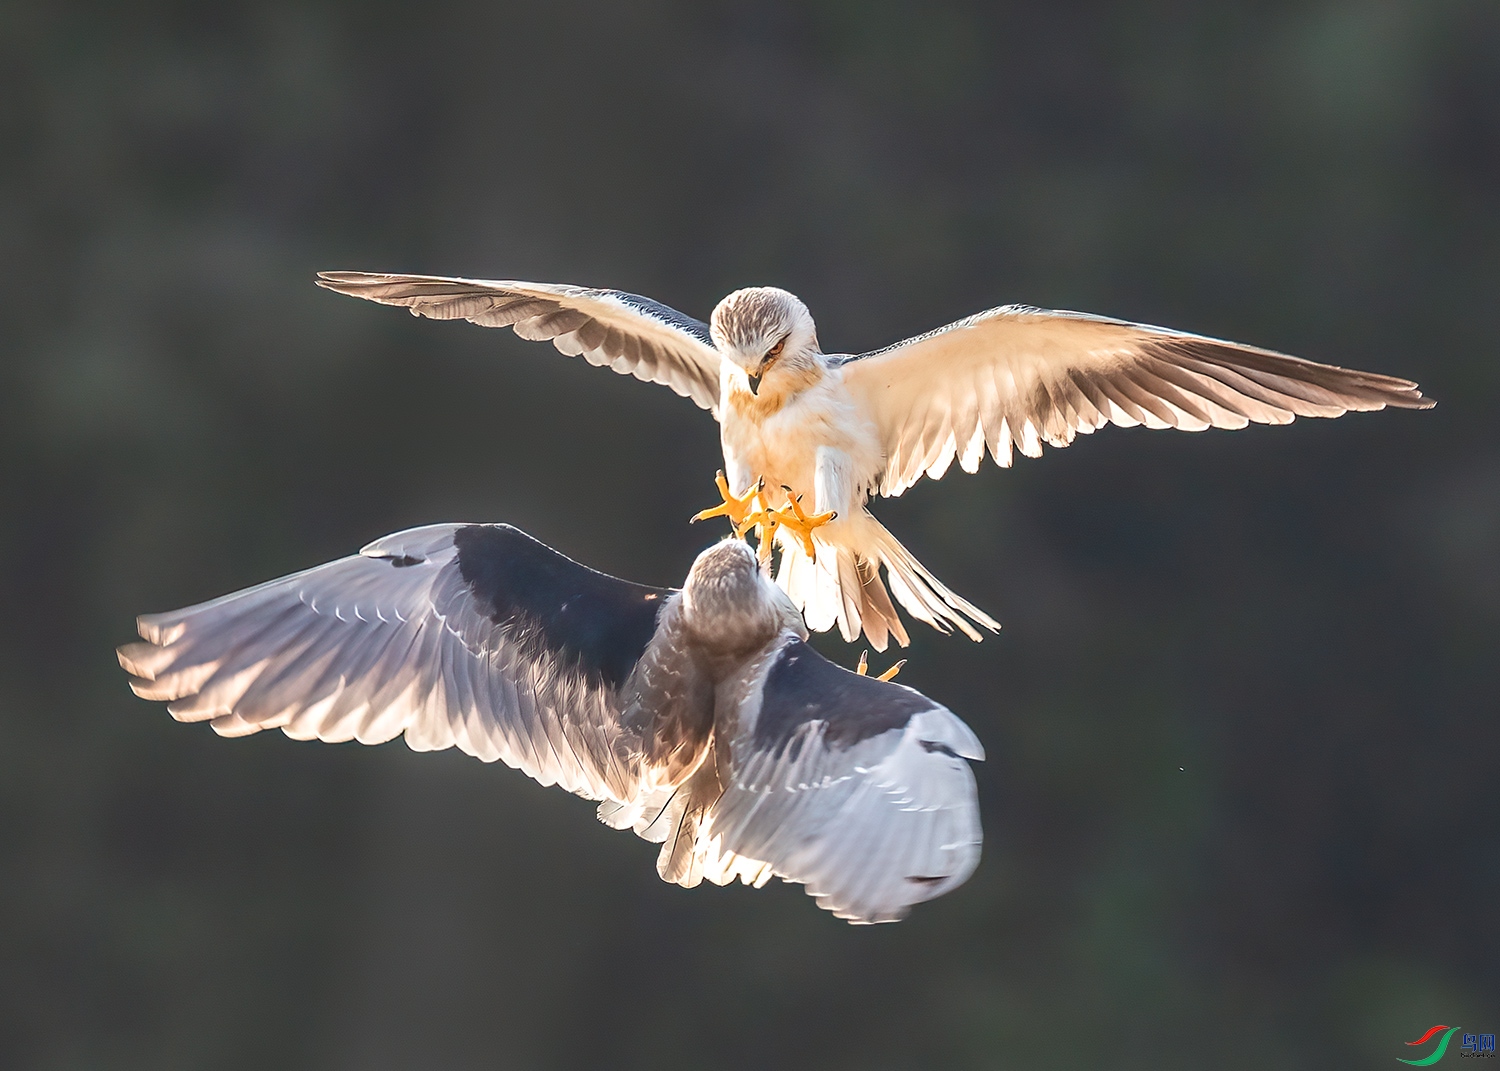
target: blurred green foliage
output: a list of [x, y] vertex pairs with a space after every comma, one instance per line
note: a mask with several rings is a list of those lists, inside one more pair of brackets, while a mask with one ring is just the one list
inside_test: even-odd
[[[8, 1068], [1231, 1068], [1371, 1066], [1437, 1021], [1492, 1031], [1498, 1025], [1500, 476], [1494, 311], [1500, 287], [1500, 9], [1482, 0], [1055, 3], [474, 2], [0, 3], [0, 594], [5, 608], [0, 683], [0, 1064]], [[217, 738], [130, 697], [111, 655], [139, 612], [172, 608], [339, 556], [392, 529], [442, 520], [507, 520], [600, 569], [673, 584], [711, 533], [683, 522], [713, 498], [716, 428], [686, 401], [490, 330], [421, 321], [314, 289], [312, 272], [330, 267], [541, 279], [633, 289], [703, 317], [730, 288], [776, 282], [807, 299], [827, 349], [859, 351], [1005, 301], [1077, 308], [1162, 323], [1421, 380], [1440, 408], [1195, 436], [1110, 429], [1041, 460], [920, 487], [875, 509], [937, 573], [1008, 626], [981, 646], [920, 631], [903, 678], [957, 710], [984, 738], [985, 861], [968, 886], [894, 927], [852, 929], [818, 912], [797, 887], [680, 891], [655, 879], [650, 847], [595, 824], [588, 805], [458, 755]]]

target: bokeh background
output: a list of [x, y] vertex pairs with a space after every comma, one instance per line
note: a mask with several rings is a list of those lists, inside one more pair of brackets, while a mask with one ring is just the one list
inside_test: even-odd
[[[0, 1064], [8, 1068], [1308, 1068], [1389, 1066], [1432, 1023], [1500, 1029], [1500, 653], [1500, 360], [1500, 9], [1488, 0], [1040, 3], [478, 2], [86, 3], [0, 2], [0, 971]], [[897, 926], [853, 929], [817, 911], [797, 887], [677, 890], [654, 877], [652, 847], [596, 824], [591, 805], [456, 754], [217, 737], [130, 696], [112, 655], [138, 613], [176, 607], [343, 555], [396, 528], [445, 520], [507, 520], [596, 567], [649, 583], [674, 584], [713, 532], [683, 522], [713, 499], [717, 428], [687, 401], [492, 330], [426, 321], [314, 289], [313, 271], [330, 267], [526, 278], [626, 288], [703, 317], [730, 288], [775, 282], [807, 299], [829, 350], [867, 349], [1012, 300], [1164, 323], [1420, 380], [1439, 408], [1203, 435], [1109, 429], [1041, 459], [921, 486], [876, 511], [936, 572], [1007, 625], [981, 646], [917, 629], [905, 680], [952, 706], [984, 739], [985, 862], [968, 885]]]

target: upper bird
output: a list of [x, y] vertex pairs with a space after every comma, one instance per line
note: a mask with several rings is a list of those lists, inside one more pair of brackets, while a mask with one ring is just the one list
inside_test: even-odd
[[[893, 636], [903, 646], [910, 641], [878, 573], [883, 565], [892, 595], [911, 615], [945, 632], [955, 627], [977, 640], [975, 624], [998, 630], [997, 622], [943, 585], [865, 509], [870, 494], [898, 496], [924, 475], [939, 479], [956, 458], [965, 471], [976, 472], [987, 449], [1000, 466], [1010, 466], [1014, 450], [1039, 457], [1043, 443], [1059, 448], [1107, 423], [1190, 430], [1290, 423], [1296, 416], [1336, 417], [1346, 412], [1433, 406], [1410, 380], [1321, 364], [1255, 347], [1100, 316], [1012, 305], [996, 308], [882, 349], [858, 355], [830, 355], [821, 351], [812, 315], [794, 294], [770, 286], [741, 289], [721, 300], [707, 325], [652, 300], [621, 292], [555, 284], [325, 271], [318, 284], [340, 293], [409, 308], [415, 315], [513, 328], [523, 339], [550, 340], [562, 353], [669, 387], [717, 416], [728, 477], [724, 510], [739, 528], [755, 516], [767, 520], [782, 553], [777, 579], [816, 631], [837, 624], [846, 640], [864, 633], [878, 650]], [[797, 503], [806, 497], [813, 517]]]

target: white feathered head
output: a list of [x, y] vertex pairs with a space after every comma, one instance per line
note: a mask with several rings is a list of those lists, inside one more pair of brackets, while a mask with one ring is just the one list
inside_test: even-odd
[[805, 304], [793, 294], [775, 287], [753, 287], [735, 291], [719, 302], [711, 317], [710, 332], [715, 345], [723, 355], [746, 373], [753, 391], [757, 390], [760, 378], [777, 366], [789, 371], [809, 368], [815, 363], [819, 348], [814, 321]]

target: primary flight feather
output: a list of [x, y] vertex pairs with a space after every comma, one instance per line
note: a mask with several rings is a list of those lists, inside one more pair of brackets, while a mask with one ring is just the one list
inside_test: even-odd
[[[898, 496], [924, 476], [940, 478], [954, 462], [974, 473], [987, 452], [1002, 466], [1010, 466], [1015, 450], [1032, 457], [1109, 424], [1190, 430], [1290, 423], [1297, 416], [1335, 417], [1350, 411], [1432, 407], [1411, 380], [1325, 365], [1255, 347], [1105, 317], [1013, 305], [997, 308], [880, 350], [858, 355], [822, 353], [811, 313], [796, 296], [774, 287], [748, 288], [723, 298], [706, 324], [651, 300], [622, 292], [551, 284], [326, 271], [317, 282], [340, 293], [409, 308], [414, 315], [512, 327], [522, 338], [552, 341], [560, 352], [667, 386], [718, 418], [729, 493], [743, 503], [755, 489], [780, 518], [778, 581], [816, 631], [836, 626], [851, 641], [862, 631], [877, 649], [910, 642], [890, 596], [919, 621], [979, 638], [975, 625], [997, 630], [997, 622], [943, 585], [867, 511], [870, 495]], [[796, 499], [803, 498], [816, 516], [808, 524]]]

